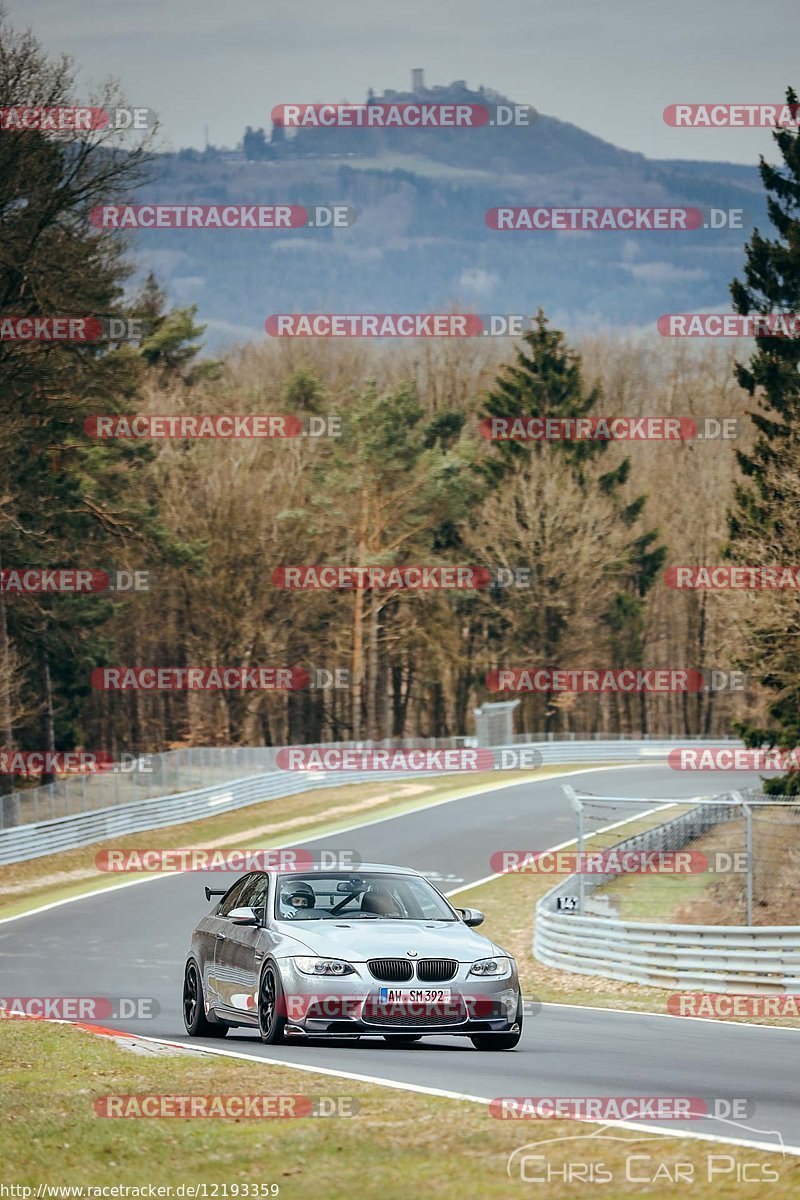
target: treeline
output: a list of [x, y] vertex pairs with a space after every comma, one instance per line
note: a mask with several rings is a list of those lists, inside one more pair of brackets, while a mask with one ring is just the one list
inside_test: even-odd
[[[663, 585], [668, 563], [695, 564], [719, 559], [735, 472], [732, 442], [592, 444], [541, 443], [515, 454], [480, 437], [479, 420], [500, 409], [568, 416], [587, 414], [727, 416], [743, 407], [724, 351], [686, 356], [670, 347], [607, 337], [583, 345], [583, 364], [543, 319], [513, 365], [497, 364], [500, 346], [429, 343], [379, 349], [363, 345], [255, 345], [230, 355], [210, 377], [187, 380], [185, 325], [172, 313], [175, 343], [150, 365], [133, 361], [137, 381], [102, 406], [109, 413], [293, 413], [341, 419], [341, 437], [101, 443], [99, 452], [72, 426], [69, 453], [124, 455], [125, 502], [117, 498], [103, 533], [66, 551], [64, 541], [27, 542], [3, 560], [18, 565], [118, 566], [148, 572], [150, 589], [124, 598], [52, 597], [42, 615], [52, 650], [47, 659], [23, 638], [25, 615], [42, 610], [43, 598], [7, 594], [3, 601], [16, 667], [10, 691], [21, 710], [26, 696], [38, 696], [40, 714], [21, 715], [11, 735], [22, 744], [42, 741], [41, 720], [53, 723], [55, 740], [122, 750], [192, 743], [245, 744], [459, 734], [473, 730], [472, 708], [488, 699], [486, 673], [499, 667], [688, 667], [730, 669], [736, 664], [735, 593], [674, 592]], [[527, 730], [720, 733], [757, 703], [758, 689], [745, 692], [654, 696], [522, 695], [517, 727]], [[95, 693], [88, 688], [91, 669], [104, 664], [144, 666], [297, 666], [347, 672], [350, 686], [294, 693]], [[273, 584], [273, 572], [291, 564], [471, 564], [521, 575], [528, 584], [473, 591], [290, 591]], [[45, 664], [52, 680], [52, 711], [41, 679]], [[150, 507], [135, 517], [129, 511], [137, 493]]]
[[[0, 415], [0, 567], [114, 567], [148, 572], [150, 591], [85, 596], [0, 594], [0, 744], [7, 748], [153, 750], [180, 744], [247, 744], [456, 735], [473, 731], [472, 708], [491, 699], [486, 673], [502, 667], [746, 670], [745, 690], [645, 695], [522, 695], [516, 727], [531, 731], [722, 735], [748, 720], [761, 738], [784, 721], [771, 696], [797, 683], [795, 658], [776, 653], [776, 639], [798, 619], [795, 595], [670, 590], [663, 577], [670, 564], [695, 565], [762, 553], [779, 562], [798, 522], [775, 516], [773, 496], [786, 506], [800, 490], [800, 459], [792, 433], [776, 492], [769, 449], [782, 430], [755, 427], [746, 414], [763, 393], [791, 431], [797, 392], [795, 347], [761, 338], [754, 366], [737, 368], [727, 348], [607, 334], [569, 342], [540, 312], [533, 330], [516, 347], [498, 339], [377, 344], [298, 341], [247, 345], [216, 363], [203, 358], [195, 309], [168, 310], [155, 278], [127, 300], [125, 246], [87, 220], [92, 206], [137, 187], [148, 169], [148, 147], [123, 152], [101, 133], [80, 141], [6, 132], [0, 140], [0, 315], [107, 314], [145, 317], [150, 331], [138, 345], [1, 342]], [[480, 421], [497, 416], [740, 418], [736, 441], [493, 443], [481, 436]], [[273, 572], [287, 564], [474, 565], [525, 571], [528, 585], [464, 591], [290, 591], [274, 584]], [[279, 439], [102, 440], [84, 433], [85, 419], [102, 414], [279, 414], [341, 419], [341, 436]], [[101, 666], [297, 667], [347, 672], [347, 686], [293, 692], [109, 692], [92, 689], [92, 671]], [[48, 61], [30, 36], [3, 29], [0, 90], [13, 103], [69, 103], [70, 65]], [[758, 311], [754, 290], [770, 279], [768, 244], [753, 243], [747, 277], [733, 297], [739, 311]], [[795, 225], [779, 232], [796, 249]], [[783, 354], [780, 380], [769, 364]]]

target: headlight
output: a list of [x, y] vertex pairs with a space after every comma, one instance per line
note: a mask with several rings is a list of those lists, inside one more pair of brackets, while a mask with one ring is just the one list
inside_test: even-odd
[[508, 978], [511, 974], [511, 960], [505, 957], [497, 957], [495, 958], [488, 958], [476, 961], [470, 969], [469, 974], [484, 977], [499, 978]]
[[320, 976], [342, 976], [356, 973], [354, 967], [344, 960], [312, 957], [296, 957], [294, 961], [297, 967], [302, 973]]

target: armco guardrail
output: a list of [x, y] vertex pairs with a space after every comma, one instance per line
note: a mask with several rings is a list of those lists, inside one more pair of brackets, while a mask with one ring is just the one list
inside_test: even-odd
[[724, 992], [754, 990], [800, 991], [800, 926], [698, 926], [645, 923], [554, 913], [541, 906], [537, 906], [534, 954], [543, 964], [582, 974], [594, 975], [654, 986]]
[[[653, 986], [723, 992], [752, 990], [784, 992], [800, 992], [800, 926], [712, 926], [643, 922], [557, 909], [559, 897], [574, 896], [581, 888], [580, 876], [572, 875], [547, 892], [537, 903], [533, 947], [534, 956], [543, 964], [580, 974], [595, 975]], [[614, 850], [677, 850], [694, 837], [698, 829], [741, 816], [737, 804], [700, 804], [694, 811], [609, 847]], [[598, 874], [582, 887], [596, 888], [613, 876]]]
[[[292, 772], [272, 769], [175, 794], [156, 796], [52, 819], [16, 825], [0, 830], [0, 865], [27, 860], [150, 829], [161, 828], [322, 787], [334, 787], [352, 783], [375, 782], [379, 775], [374, 771], [350, 772]], [[665, 758], [669, 750], [688, 739], [682, 738], [662, 741], [556, 741], [524, 744], [539, 753], [543, 765], [602, 762], [654, 761]], [[397, 782], [428, 775], [441, 775], [440, 771], [392, 773], [390, 778]], [[512, 746], [493, 747], [495, 754], [524, 748], [519, 742]], [[726, 739], [715, 739], [697, 744], [719, 745]], [[463, 772], [464, 787], [470, 786], [470, 773]], [[514, 783], [514, 771], [508, 770], [508, 783]]]

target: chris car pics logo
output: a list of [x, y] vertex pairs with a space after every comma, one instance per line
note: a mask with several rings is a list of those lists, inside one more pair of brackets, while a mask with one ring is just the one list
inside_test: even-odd
[[721, 1136], [736, 1134], [770, 1148], [756, 1151], [746, 1146], [715, 1145], [683, 1162], [671, 1147], [672, 1140], [659, 1135], [649, 1136], [630, 1129], [602, 1125], [590, 1133], [554, 1138], [542, 1138], [519, 1147], [510, 1154], [506, 1167], [508, 1177], [523, 1183], [543, 1185], [550, 1190], [554, 1184], [603, 1184], [616, 1183], [648, 1188], [664, 1184], [696, 1188], [698, 1197], [707, 1194], [708, 1184], [763, 1184], [779, 1182], [781, 1176], [778, 1167], [785, 1152], [781, 1135], [776, 1131], [758, 1130], [740, 1123], [719, 1118]]

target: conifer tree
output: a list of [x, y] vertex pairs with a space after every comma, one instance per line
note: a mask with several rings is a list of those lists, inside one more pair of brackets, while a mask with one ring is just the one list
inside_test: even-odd
[[[628, 456], [604, 473], [599, 466], [610, 445], [606, 439], [566, 439], [553, 441], [498, 441], [480, 467], [491, 487], [502, 487], [506, 475], [517, 466], [529, 471], [547, 471], [548, 455], [555, 454], [569, 463], [575, 479], [585, 491], [587, 506], [602, 497], [611, 499], [617, 509], [619, 520], [632, 531], [627, 553], [617, 566], [620, 590], [610, 608], [598, 614], [598, 623], [606, 630], [612, 666], [642, 666], [645, 599], [665, 559], [666, 548], [658, 544], [658, 532], [640, 527], [646, 496], [625, 500], [623, 490], [631, 469]], [[600, 386], [586, 387], [580, 355], [568, 347], [563, 332], [550, 327], [544, 313], [539, 309], [532, 329], [526, 334], [513, 364], [504, 368], [483, 406], [481, 417], [542, 418], [568, 419], [609, 414], [597, 412], [603, 398]], [[555, 602], [539, 614], [548, 655], [557, 656], [566, 632], [563, 608]], [[555, 713], [551, 702], [545, 710], [546, 730], [551, 728]], [[644, 732], [648, 725], [643, 697], [638, 718]], [[557, 661], [547, 661], [546, 667], [558, 667]]]
[[[737, 380], [757, 404], [749, 414], [757, 434], [751, 451], [736, 451], [743, 478], [736, 488], [734, 505], [729, 517], [730, 538], [726, 553], [732, 560], [753, 565], [753, 556], [766, 550], [776, 557], [776, 565], [794, 562], [789, 507], [796, 502], [783, 463], [794, 456], [800, 442], [800, 337], [757, 336], [755, 351], [747, 364], [737, 364]], [[800, 312], [800, 133], [790, 128], [777, 128], [772, 135], [781, 160], [770, 164], [762, 156], [758, 170], [767, 193], [767, 212], [778, 236], [764, 236], [756, 227], [746, 247], [743, 279], [733, 280], [731, 291], [735, 312], [744, 315]], [[800, 661], [791, 627], [791, 614], [787, 613], [784, 642], [776, 636], [775, 623], [768, 614], [754, 622], [740, 659], [772, 694], [769, 706], [770, 728], [745, 723], [737, 728], [749, 746], [800, 746]], [[767, 792], [794, 794], [800, 793], [800, 774], [795, 772], [765, 784]], [[797, 113], [797, 95], [791, 87], [786, 92], [786, 103]], [[770, 604], [770, 596], [758, 596], [759, 604]]]

